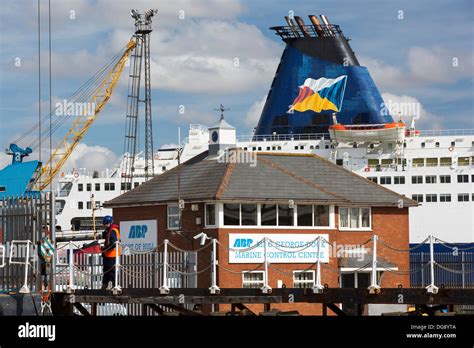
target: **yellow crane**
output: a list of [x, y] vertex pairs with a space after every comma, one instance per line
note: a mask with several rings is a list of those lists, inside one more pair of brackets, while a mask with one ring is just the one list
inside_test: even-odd
[[128, 58], [131, 52], [137, 45], [135, 35], [128, 43], [124, 52], [93, 93], [88, 105], [94, 105], [92, 115], [87, 114], [89, 110], [84, 110], [83, 114], [79, 115], [60, 143], [54, 151], [46, 164], [42, 168], [36, 180], [36, 186], [40, 191], [47, 187], [58, 173], [70, 155], [89, 129], [109, 100], [121, 74]]

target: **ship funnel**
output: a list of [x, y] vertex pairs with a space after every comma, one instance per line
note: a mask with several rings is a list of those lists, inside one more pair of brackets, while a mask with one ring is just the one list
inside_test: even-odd
[[277, 134], [305, 134], [328, 133], [328, 127], [333, 124], [332, 114], [337, 112], [337, 121], [343, 125], [364, 124], [380, 124], [393, 122], [392, 117], [386, 113], [383, 100], [366, 67], [360, 65], [348, 41], [339, 25], [331, 24], [326, 16], [321, 15], [320, 19], [313, 15], [309, 15], [310, 24], [306, 26], [300, 17], [284, 17], [288, 25], [272, 27], [276, 34], [280, 36], [286, 45], [268, 95], [254, 135], [259, 137]]
[[324, 34], [323, 30], [321, 29], [321, 25], [318, 19], [315, 15], [310, 15], [308, 16], [310, 20], [313, 25], [318, 36], [322, 37]]
[[294, 16], [296, 23], [297, 21], [298, 26], [305, 37], [311, 37], [311, 36], [302, 18], [298, 16]]
[[285, 16], [285, 19], [291, 29], [293, 33], [296, 37], [300, 37], [300, 36], [297, 29], [296, 29], [295, 25], [293, 21], [289, 16]]
[[325, 15], [320, 15], [321, 18], [323, 22], [327, 29], [327, 30], [330, 34], [332, 37], [334, 34], [334, 33], [331, 29], [331, 25], [328, 19]]

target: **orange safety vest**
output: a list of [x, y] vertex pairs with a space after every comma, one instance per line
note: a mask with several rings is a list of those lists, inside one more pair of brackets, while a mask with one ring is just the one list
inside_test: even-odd
[[[115, 247], [113, 248], [111, 248], [104, 252], [104, 256], [110, 258], [114, 258], [117, 256], [116, 253], [117, 248]], [[118, 228], [116, 227], [111, 227], [106, 237], [107, 238], [106, 241], [108, 241], [109, 235], [113, 230], [116, 234], [117, 240], [120, 241], [120, 233]], [[118, 252], [118, 256], [120, 256], [121, 255], [120, 248], [119, 248]], [[107, 249], [110, 246], [106, 246]]]

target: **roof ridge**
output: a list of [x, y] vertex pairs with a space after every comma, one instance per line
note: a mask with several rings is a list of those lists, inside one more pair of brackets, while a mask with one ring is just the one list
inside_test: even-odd
[[215, 195], [216, 199], [220, 198], [224, 193], [228, 186], [230, 181], [230, 178], [237, 164], [233, 163], [228, 163], [226, 167], [226, 169], [219, 184]]
[[347, 198], [336, 194], [328, 190], [323, 188], [319, 185], [310, 180], [300, 176], [286, 168], [275, 163], [271, 161], [258, 156], [257, 160], [261, 161], [265, 164], [278, 170], [290, 176], [297, 180], [302, 182], [307, 185], [317, 189], [325, 193], [348, 202]]

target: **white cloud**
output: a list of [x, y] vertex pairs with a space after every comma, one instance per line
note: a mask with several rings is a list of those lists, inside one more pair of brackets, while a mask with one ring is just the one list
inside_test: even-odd
[[259, 120], [265, 104], [267, 96], [265, 95], [264, 97], [252, 104], [252, 105], [249, 109], [246, 114], [245, 120], [244, 121], [246, 125], [252, 127], [256, 127]]
[[419, 128], [432, 130], [433, 129], [444, 129], [443, 123], [444, 119], [440, 116], [427, 111], [420, 101], [415, 97], [404, 95], [397, 95], [389, 93], [383, 93], [382, 97], [391, 114], [396, 121], [398, 117], [398, 111], [414, 106], [418, 115], [404, 113], [400, 114], [401, 119], [409, 126], [411, 123], [413, 116], [415, 116], [416, 127]]
[[117, 155], [111, 150], [102, 146], [90, 146], [84, 143], [80, 143], [74, 150], [63, 167], [61, 171], [66, 172], [74, 170], [72, 169], [86, 168], [91, 171], [94, 170], [101, 171], [107, 168], [113, 168], [119, 159]]
[[429, 49], [418, 47], [413, 47], [409, 48], [406, 59], [407, 59], [406, 66], [394, 66], [377, 59], [365, 56], [360, 57], [361, 64], [367, 66], [375, 81], [381, 88], [409, 88], [425, 86], [429, 86], [433, 84], [446, 85], [451, 85], [462, 79], [471, 79], [474, 75], [474, 53], [470, 52], [454, 52], [442, 47], [437, 46]]

